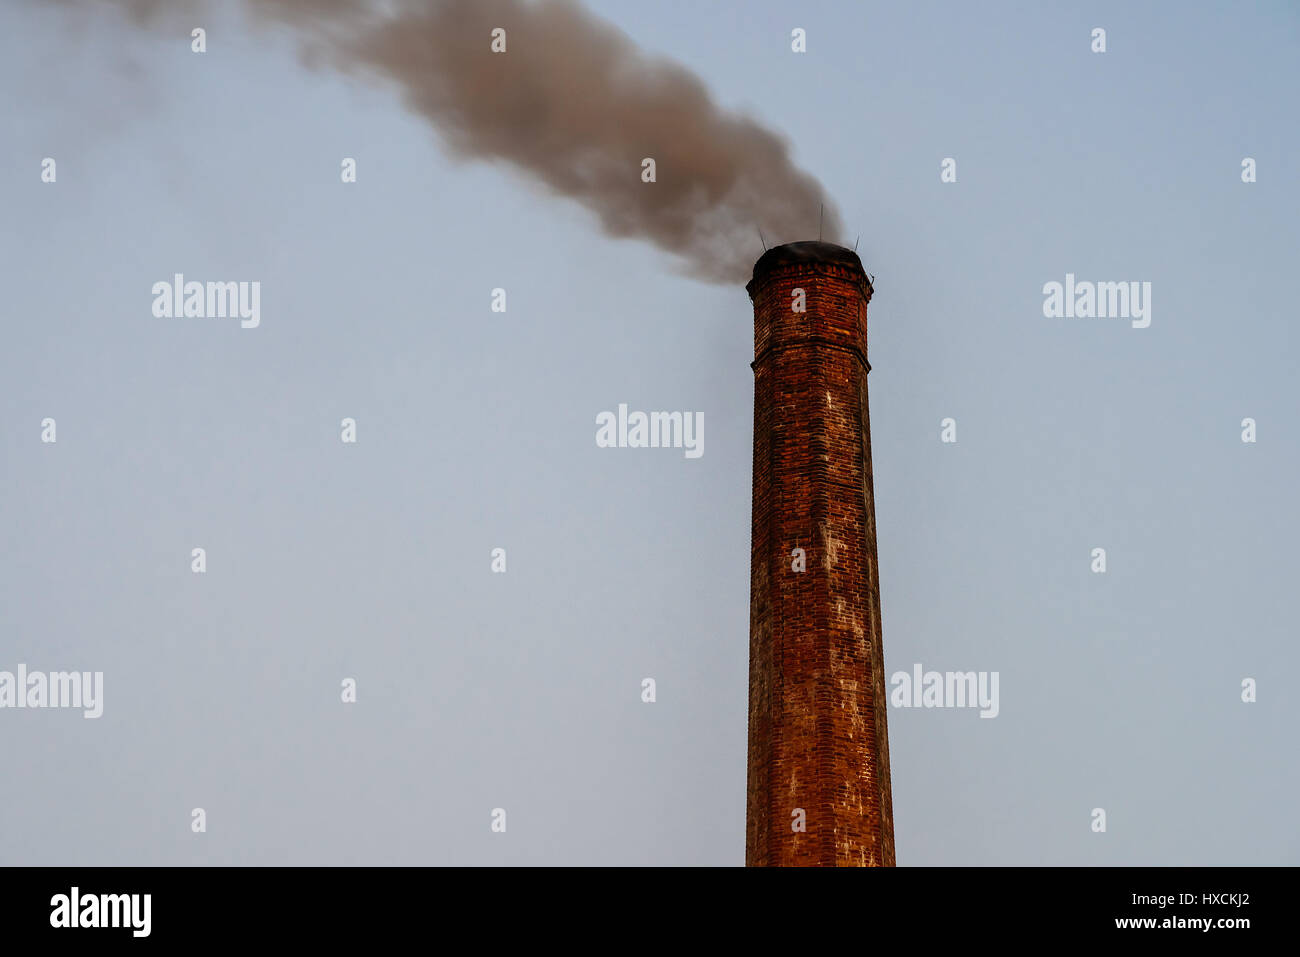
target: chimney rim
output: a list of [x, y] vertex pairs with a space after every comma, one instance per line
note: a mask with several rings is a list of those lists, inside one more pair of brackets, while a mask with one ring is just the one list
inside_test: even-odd
[[821, 264], [830, 264], [846, 267], [858, 273], [867, 290], [873, 290], [873, 284], [856, 251], [837, 244], [823, 241], [798, 241], [771, 247], [764, 252], [755, 263], [751, 280], [745, 286], [752, 299], [755, 289], [764, 277], [780, 268], [793, 265], [797, 266]]

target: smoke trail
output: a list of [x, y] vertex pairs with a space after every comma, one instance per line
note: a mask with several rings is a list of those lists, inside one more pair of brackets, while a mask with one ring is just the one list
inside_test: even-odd
[[[830, 242], [840, 239], [840, 218], [815, 179], [793, 166], [786, 141], [750, 118], [720, 109], [700, 80], [683, 67], [640, 51], [625, 35], [566, 0], [249, 0], [253, 12], [298, 31], [312, 55], [344, 71], [376, 76], [396, 84], [407, 106], [430, 121], [455, 156], [507, 160], [558, 194], [572, 198], [594, 212], [609, 236], [642, 238], [682, 258], [685, 272], [713, 282], [745, 281], [758, 251], [758, 228], [770, 244], [818, 236], [821, 205], [826, 202], [821, 234]], [[113, 0], [141, 23], [178, 5], [154, 0]], [[642, 182], [642, 160], [655, 159], [657, 182]], [[506, 53], [492, 52], [492, 30], [505, 29]]]

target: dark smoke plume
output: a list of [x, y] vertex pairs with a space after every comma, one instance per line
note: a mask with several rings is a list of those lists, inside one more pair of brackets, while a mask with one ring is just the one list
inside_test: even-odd
[[[698, 78], [681, 66], [641, 51], [624, 34], [565, 0], [245, 0], [256, 15], [287, 25], [300, 35], [312, 60], [395, 83], [408, 107], [428, 119], [456, 157], [506, 160], [560, 195], [570, 197], [594, 212], [609, 236], [642, 238], [682, 258], [686, 272], [708, 281], [744, 282], [759, 251], [758, 229], [770, 244], [822, 236], [829, 241], [840, 241], [840, 218], [816, 179], [793, 166], [786, 141], [750, 118], [720, 109]], [[186, 7], [175, 0], [110, 0], [143, 23]], [[506, 53], [494, 53], [490, 48], [494, 28], [506, 30]], [[655, 159], [657, 182], [642, 182], [642, 160]]]

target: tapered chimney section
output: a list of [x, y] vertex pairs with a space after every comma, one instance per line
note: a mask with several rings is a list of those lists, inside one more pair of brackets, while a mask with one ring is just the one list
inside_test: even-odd
[[749, 736], [746, 861], [749, 866], [892, 866], [895, 862], [886, 716], [887, 696], [883, 660], [868, 407], [867, 308], [873, 289], [856, 252], [827, 242], [799, 242], [771, 248], [757, 261], [748, 290], [755, 311], [755, 381], [751, 572]]

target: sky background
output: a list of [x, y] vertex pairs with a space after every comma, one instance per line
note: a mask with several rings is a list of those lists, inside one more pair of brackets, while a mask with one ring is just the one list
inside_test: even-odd
[[[104, 713], [0, 709], [0, 864], [291, 864], [742, 865], [744, 853], [752, 394], [752, 309], [743, 288], [685, 279], [671, 255], [599, 232], [592, 214], [500, 164], [456, 162], [391, 90], [302, 64], [293, 37], [226, 11], [204, 19], [209, 52], [191, 54], [189, 29], [139, 30], [111, 10], [12, 0], [0, 6], [0, 541], [0, 669], [104, 671]], [[899, 865], [1300, 864], [1294, 596], [1300, 534], [1295, 268], [1300, 204], [1300, 9], [1293, 4], [666, 2], [587, 2], [647, 50], [694, 70], [724, 106], [747, 112], [790, 139], [795, 160], [828, 187], [877, 287], [870, 309], [872, 435], [886, 670], [999, 671], [1001, 711], [889, 709], [893, 800]], [[153, 317], [151, 285], [179, 271], [191, 279], [261, 281], [261, 324]], [[703, 412], [705, 454], [595, 447], [595, 415], [618, 407]], [[1042, 285], [1077, 278], [1152, 282], [1152, 322], [1044, 319]], [[340, 183], [342, 157], [358, 159], [358, 183]], [[340, 442], [341, 418], [357, 419], [358, 444]], [[208, 573], [190, 573], [191, 548], [207, 549]], [[507, 574], [490, 573], [492, 548], [507, 548]], [[358, 680], [358, 703], [340, 703], [343, 678]], [[1092, 548], [1107, 549], [1108, 573], [1090, 572]], [[58, 160], [57, 184], [39, 180], [44, 156]], [[508, 312], [489, 311], [492, 288], [508, 290]], [[957, 420], [957, 444], [940, 443], [942, 418]], [[57, 444], [39, 441], [44, 417], [58, 420]], [[790, 52], [792, 28], [807, 30], [808, 53]], [[939, 182], [944, 157], [957, 159], [958, 182]], [[1258, 161], [1258, 183], [1240, 182], [1245, 156]], [[1257, 703], [1240, 701], [1244, 677], [1259, 681]], [[1108, 53], [1089, 50], [1096, 26], [1107, 29]], [[206, 809], [207, 833], [190, 832], [193, 807]], [[1240, 441], [1246, 416], [1258, 421], [1258, 443]], [[507, 809], [507, 833], [489, 830], [495, 807]], [[639, 699], [645, 676], [658, 682], [654, 705]], [[1091, 832], [1094, 807], [1107, 810], [1107, 833]]]

